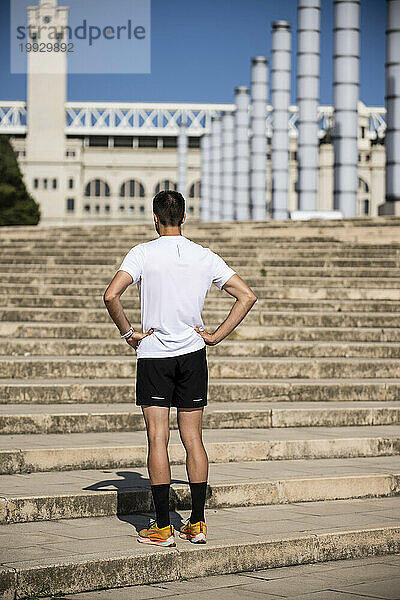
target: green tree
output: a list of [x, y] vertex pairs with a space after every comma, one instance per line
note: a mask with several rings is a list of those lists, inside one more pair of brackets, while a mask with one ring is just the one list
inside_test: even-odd
[[5, 135], [0, 135], [0, 225], [36, 225], [40, 219], [40, 208], [38, 204], [30, 195], [25, 186], [13, 148], [7, 136]]

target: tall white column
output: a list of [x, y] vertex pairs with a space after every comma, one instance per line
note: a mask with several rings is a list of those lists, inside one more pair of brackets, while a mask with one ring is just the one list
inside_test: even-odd
[[334, 103], [334, 128], [333, 132], [334, 152], [334, 210], [340, 210], [345, 218], [357, 217], [358, 213], [357, 199], [358, 181], [358, 110], [359, 88], [359, 36], [360, 0], [334, 0], [334, 87], [333, 91]]
[[200, 143], [201, 145], [201, 188], [200, 211], [200, 221], [210, 221], [210, 168], [211, 164], [210, 157], [210, 134], [206, 133], [201, 137]]
[[187, 131], [186, 124], [182, 121], [179, 126], [178, 141], [178, 190], [185, 198], [186, 194], [187, 167]]
[[245, 86], [240, 86], [235, 88], [235, 102], [236, 106], [235, 119], [235, 146], [234, 185], [235, 189], [234, 200], [234, 215], [236, 220], [242, 221], [249, 220], [250, 216], [249, 195], [249, 89]]
[[221, 181], [221, 115], [214, 115], [211, 120], [211, 183], [210, 206], [210, 220], [215, 222], [220, 220], [220, 203]]
[[273, 111], [273, 128], [271, 144], [272, 192], [271, 215], [273, 219], [283, 220], [288, 218], [288, 182], [289, 160], [289, 114], [291, 79], [291, 36], [290, 23], [286, 21], [277, 21], [273, 23], [272, 36], [271, 95]]
[[233, 221], [234, 217], [234, 114], [230, 112], [225, 112], [222, 118], [222, 161], [221, 192], [221, 216], [223, 221]]
[[400, 0], [387, 0], [386, 56], [386, 89], [385, 100], [387, 113], [386, 118], [387, 126], [385, 143], [386, 147], [386, 202], [379, 207], [379, 214], [400, 215]]
[[297, 53], [297, 94], [298, 116], [298, 146], [297, 151], [299, 175], [298, 180], [298, 202], [300, 210], [318, 210], [318, 161], [319, 149], [318, 126], [319, 85], [320, 75], [320, 0], [298, 0]]
[[250, 193], [251, 215], [252, 219], [257, 220], [265, 220], [267, 215], [266, 204], [266, 161], [267, 147], [266, 126], [268, 71], [267, 62], [267, 58], [262, 56], [252, 58], [251, 100], [252, 104], [251, 125], [251, 154], [250, 177]]

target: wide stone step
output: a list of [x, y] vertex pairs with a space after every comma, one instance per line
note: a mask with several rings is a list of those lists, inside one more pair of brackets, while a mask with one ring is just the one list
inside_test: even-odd
[[[271, 311], [256, 309], [246, 315], [244, 323], [251, 325], [289, 326], [305, 327], [309, 326], [316, 327], [400, 327], [400, 312], [392, 313], [380, 312], [376, 313], [348, 312], [340, 311], [323, 313], [300, 311]], [[66, 308], [61, 309], [55, 308], [21, 308], [6, 308], [0, 309], [0, 321], [5, 321], [53, 323], [69, 323], [78, 322], [85, 323], [88, 327], [92, 323], [109, 323], [111, 319], [106, 309]], [[213, 326], [217, 327], [227, 316], [227, 310], [211, 311], [204, 310], [203, 315], [203, 320], [208, 327]], [[128, 316], [134, 324], [140, 323], [140, 310], [131, 310]]]
[[[292, 310], [324, 312], [393, 312], [399, 312], [399, 304], [397, 300], [360, 300], [355, 304], [353, 299], [332, 300], [320, 299], [291, 299], [259, 298], [257, 302], [258, 309], [269, 310], [283, 310], [288, 311]], [[6, 308], [80, 308], [104, 310], [104, 303], [102, 296], [94, 295], [84, 298], [80, 296], [60, 296], [32, 294], [21, 294], [13, 296], [0, 293], [0, 305]], [[206, 297], [205, 306], [205, 311], [225, 310], [229, 311], [234, 302], [233, 298], [225, 296], [218, 297]], [[128, 295], [123, 298], [124, 309], [140, 309], [140, 298]]]
[[[291, 286], [286, 288], [284, 285], [254, 286], [253, 289], [259, 300], [266, 299], [320, 300], [388, 300], [392, 302], [400, 299], [400, 287], [388, 288], [374, 287], [368, 288], [334, 287], [326, 287], [322, 284], [318, 286], [304, 287]], [[80, 297], [84, 296], [84, 300], [94, 298], [100, 302], [105, 290], [104, 285], [78, 285], [70, 284], [64, 285], [42, 284], [26, 284], [23, 288], [23, 294], [39, 296], [51, 296], [56, 300], [59, 296]], [[0, 283], [0, 293], [8, 297], [21, 294], [21, 286], [17, 285]], [[232, 298], [223, 294], [216, 288], [212, 286], [206, 300], [219, 300], [232, 301]], [[129, 290], [124, 296], [124, 303], [131, 298]], [[135, 292], [131, 299], [136, 300]]]
[[[324, 276], [320, 277], [310, 277], [296, 276], [298, 277], [281, 276], [281, 271], [274, 275], [270, 274], [257, 277], [247, 276], [245, 272], [239, 272], [240, 276], [245, 279], [247, 284], [252, 287], [255, 293], [257, 288], [271, 285], [285, 287], [309, 287], [324, 288], [328, 287], [361, 288], [370, 288], [399, 289], [399, 277], [386, 277], [382, 278], [378, 277], [328, 277]], [[42, 290], [46, 290], [49, 284], [58, 284], [65, 285], [66, 276], [62, 275], [29, 275], [24, 273], [22, 274], [6, 274], [2, 276], [2, 283], [7, 285], [12, 284], [18, 284], [23, 287], [34, 284], [40, 286]], [[109, 277], [90, 276], [90, 275], [83, 276], [79, 275], [74, 276], [73, 281], [74, 285], [86, 287], [91, 284], [100, 285], [103, 293], [115, 273], [111, 273]], [[395, 299], [393, 296], [388, 299]], [[216, 287], [216, 292], [220, 291]]]
[[[230, 266], [243, 278], [252, 279], [259, 277], [267, 277], [273, 279], [284, 276], [293, 278], [300, 276], [306, 278], [356, 278], [361, 280], [367, 278], [400, 279], [400, 272], [398, 268], [370, 267], [365, 268], [357, 267], [336, 267], [328, 265], [324, 267], [312, 266], [286, 266], [256, 265], [245, 263], [241, 266], [229, 261]], [[1, 268], [0, 273], [2, 280], [12, 277], [26, 278], [28, 272], [31, 279], [41, 277], [70, 276], [77, 280], [87, 277], [92, 280], [96, 279], [104, 281], [113, 277], [120, 264], [115, 264], [102, 268], [95, 265], [84, 265], [65, 266], [61, 264], [56, 266], [24, 264], [18, 264], [14, 266]]]
[[[324, 300], [377, 300], [382, 301], [386, 300], [392, 302], [400, 299], [400, 288], [375, 288], [327, 287], [323, 286], [299, 287], [292, 286], [288, 287], [276, 285], [269, 285], [268, 287], [254, 286], [253, 290], [257, 294], [259, 301], [263, 299]], [[70, 284], [66, 285], [40, 284], [32, 285], [28, 284], [23, 286], [23, 293], [29, 295], [52, 297], [56, 300], [60, 296], [92, 298], [102, 303], [102, 297], [105, 290], [105, 286], [93, 285], [78, 285]], [[0, 284], [0, 293], [8, 297], [21, 294], [21, 286], [12, 284]], [[223, 294], [212, 285], [206, 301], [217, 300], [232, 301], [231, 297]], [[137, 287], [130, 289], [124, 296], [124, 302], [131, 299], [136, 301]]]
[[[228, 262], [233, 261], [237, 265], [248, 265], [295, 266], [302, 267], [306, 265], [316, 267], [339, 266], [346, 267], [374, 267], [379, 266], [389, 268], [395, 268], [399, 266], [400, 250], [378, 250], [367, 252], [363, 250], [353, 250], [349, 249], [345, 256], [343, 250], [320, 250], [317, 256], [310, 250], [286, 250], [270, 248], [260, 249], [245, 249], [241, 250], [225, 247], [218, 249], [218, 253], [223, 255], [224, 260]], [[91, 247], [91, 252], [95, 257], [87, 257], [81, 248], [59, 250], [49, 247], [48, 250], [36, 248], [30, 250], [13, 248], [5, 249], [0, 245], [2, 252], [0, 260], [1, 270], [10, 265], [22, 265], [29, 264], [33, 266], [44, 265], [86, 265], [88, 269], [95, 264], [100, 270], [102, 265], [114, 266], [124, 257], [129, 249], [120, 247], [113, 249], [95, 248]]]
[[[400, 498], [365, 499], [313, 502], [310, 515], [310, 503], [303, 503], [264, 507], [232, 508], [207, 511], [208, 539], [206, 546], [194, 547], [188, 542], [177, 537], [175, 548], [142, 547], [136, 540], [138, 530], [148, 525], [148, 515], [127, 515], [123, 518], [113, 517], [86, 518], [72, 524], [69, 520], [4, 525], [4, 540], [9, 549], [1, 557], [0, 586], [3, 598], [30, 598], [37, 595], [69, 593], [177, 580], [261, 569], [394, 553], [400, 552], [400, 522], [399, 518]], [[173, 515], [173, 523], [177, 530], [189, 513], [183, 511]], [[230, 530], [231, 522], [235, 522], [235, 530]]]
[[[243, 340], [225, 340], [223, 344], [215, 346], [211, 350], [206, 346], [207, 355], [233, 357], [277, 357], [281, 356], [312, 357], [353, 357], [400, 358], [400, 342], [360, 342], [320, 341], [314, 337], [312, 341]], [[85, 356], [131, 356], [132, 352], [131, 347], [119, 339], [112, 340], [80, 339], [71, 340], [52, 338], [15, 339], [15, 337], [0, 337], [0, 355], [5, 356]]]
[[[226, 339], [223, 344], [213, 347], [217, 355], [229, 341], [267, 340], [282, 341], [309, 341], [320, 342], [324, 341], [343, 342], [400, 342], [400, 327], [355, 327], [272, 327], [257, 325], [249, 325], [245, 322], [237, 327]], [[99, 340], [118, 341], [122, 352], [122, 348], [130, 351], [126, 345], [121, 342], [118, 332], [113, 323], [105, 324], [91, 323], [89, 328], [83, 324], [65, 323], [61, 325], [45, 323], [20, 323], [16, 321], [10, 322], [2, 321], [0, 325], [0, 341], [9, 337], [21, 338], [25, 340], [42, 338], [62, 340], [68, 343], [74, 341], [88, 342], [90, 340]]]
[[[380, 403], [318, 403], [317, 407], [311, 403], [239, 403], [209, 403], [203, 417], [203, 428], [208, 429], [223, 429], [303, 427], [332, 427], [400, 424], [400, 401], [384, 406]], [[0, 434], [82, 433], [87, 432], [128, 431], [143, 431], [145, 427], [140, 406], [115, 403], [96, 406], [95, 410], [92, 404], [81, 404], [77, 405], [61, 404], [44, 409], [43, 405], [0, 404]], [[174, 410], [171, 415], [170, 428], [177, 429], [176, 415]]]
[[[378, 425], [374, 426], [329, 428], [324, 427], [306, 428], [204, 430], [203, 435], [210, 463], [277, 460], [366, 457], [371, 456], [394, 456], [400, 453], [400, 425]], [[10, 474], [45, 471], [61, 471], [65, 470], [140, 467], [146, 466], [147, 456], [146, 435], [144, 431], [122, 432], [51, 434], [25, 434], [0, 436], [0, 474]], [[172, 429], [169, 447], [170, 464], [185, 464], [185, 453], [177, 432]]]
[[[302, 502], [356, 498], [398, 496], [400, 492], [400, 456], [362, 458], [334, 459], [279, 461], [242, 462], [212, 465], [209, 475], [206, 509], [215, 509], [242, 506], [272, 505]], [[134, 471], [115, 471], [85, 470], [8, 475], [1, 475], [2, 493], [0, 500], [0, 523], [5, 524], [62, 519], [74, 519], [128, 514], [153, 510], [150, 484], [146, 468], [136, 467]], [[170, 497], [170, 511], [176, 511], [191, 508], [191, 499], [184, 465], [173, 465], [172, 470], [172, 483]]]
[[[367, 401], [391, 402], [400, 400], [400, 378], [364, 379], [357, 378], [295, 379], [254, 379], [212, 378], [209, 384], [209, 392], [208, 397], [210, 402], [315, 402], [356, 402]], [[80, 378], [59, 378], [55, 381], [47, 379], [8, 378], [0, 379], [0, 404], [31, 404], [94, 403], [98, 404], [133, 403], [135, 399], [135, 378], [122, 380], [118, 378], [112, 379], [97, 378], [93, 380]]]
[[[328, 270], [331, 276], [339, 275], [348, 276], [373, 276], [381, 273], [389, 277], [395, 277], [398, 273], [400, 259], [389, 261], [382, 259], [377, 259], [344, 261], [339, 259], [335, 260], [301, 259], [272, 259], [254, 258], [243, 256], [241, 258], [224, 255], [224, 259], [233, 269], [245, 270], [247, 274], [252, 275], [259, 273], [262, 268], [273, 274], [279, 269], [282, 273], [290, 276], [298, 274], [311, 276], [325, 274]], [[2, 256], [0, 260], [0, 274], [29, 272], [38, 274], [42, 273], [55, 274], [59, 273], [66, 274], [81, 274], [86, 273], [91, 275], [106, 276], [118, 268], [124, 255], [115, 257], [101, 259], [96, 257], [91, 259], [68, 257], [50, 257], [46, 258], [34, 257], [28, 262], [22, 257], [6, 258]]]
[[[237, 357], [208, 357], [209, 378], [271, 378], [330, 378], [334, 377], [341, 378], [362, 377], [371, 378], [400, 377], [400, 361], [394, 359], [378, 358], [326, 358], [314, 357], [312, 362], [307, 358], [289, 357], [251, 358]], [[38, 356], [16, 357], [0, 357], [0, 378], [66, 378], [71, 377], [94, 378], [131, 378], [135, 375], [136, 353], [132, 348], [132, 356], [102, 357], [82, 356], [68, 357]]]

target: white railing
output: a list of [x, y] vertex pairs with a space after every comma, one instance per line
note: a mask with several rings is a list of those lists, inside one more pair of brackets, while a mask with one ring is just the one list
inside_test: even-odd
[[[186, 122], [189, 136], [199, 136], [210, 129], [211, 116], [221, 112], [232, 112], [236, 107], [232, 104], [146, 103], [122, 103], [69, 102], [65, 104], [66, 114], [65, 135], [178, 135], [180, 121]], [[0, 101], [0, 133], [15, 134], [27, 134], [27, 118], [26, 101]], [[386, 130], [385, 107], [367, 107], [363, 105], [359, 115], [368, 118], [369, 125], [367, 134], [370, 139], [383, 138]], [[324, 136], [326, 132], [332, 129], [333, 121], [333, 106], [320, 106], [318, 116], [320, 137]], [[298, 131], [296, 127], [298, 108], [292, 105], [289, 109], [289, 137], [297, 137]], [[272, 134], [273, 123], [272, 106], [268, 106], [266, 118], [266, 132], [269, 138]]]
[[121, 103], [87, 103], [67, 102], [66, 107], [66, 114], [67, 118], [66, 133], [70, 135], [98, 135], [178, 135], [179, 125], [182, 121], [187, 125], [188, 134], [194, 136], [201, 135], [210, 128], [211, 117], [221, 111], [234, 111], [234, 105], [218, 104], [184, 104], [162, 103], [158, 104], [144, 103], [133, 103], [129, 104]]
[[12, 101], [8, 102], [4, 101], [0, 101], [0, 133], [5, 134], [25, 134], [27, 127], [26, 125], [27, 121], [26, 101]]

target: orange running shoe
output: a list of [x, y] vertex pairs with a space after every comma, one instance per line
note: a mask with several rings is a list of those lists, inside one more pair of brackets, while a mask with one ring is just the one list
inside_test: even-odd
[[176, 546], [174, 534], [174, 527], [171, 525], [161, 528], [158, 527], [156, 521], [147, 529], [143, 529], [139, 531], [139, 535], [137, 539], [138, 543], [151, 544], [166, 547], [174, 547]]
[[189, 519], [188, 519], [185, 525], [180, 528], [179, 538], [186, 539], [193, 543], [206, 544], [206, 537], [207, 529], [206, 525], [204, 521], [200, 521], [196, 523], [192, 524]]

